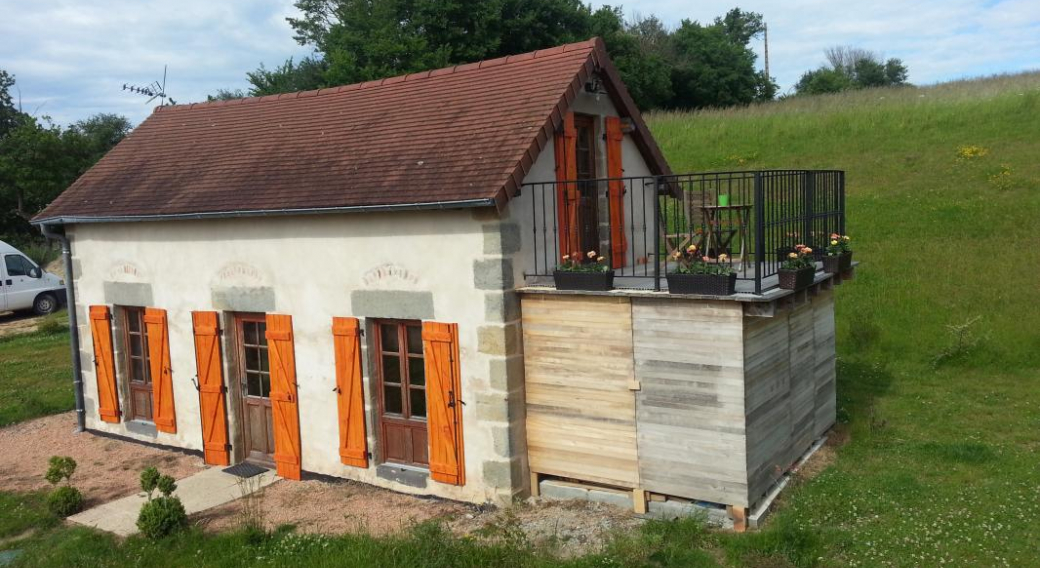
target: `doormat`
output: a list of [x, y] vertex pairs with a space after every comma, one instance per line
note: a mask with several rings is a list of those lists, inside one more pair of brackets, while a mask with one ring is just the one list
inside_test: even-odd
[[224, 472], [242, 478], [250, 478], [267, 471], [269, 469], [247, 462], [243, 462], [221, 470]]

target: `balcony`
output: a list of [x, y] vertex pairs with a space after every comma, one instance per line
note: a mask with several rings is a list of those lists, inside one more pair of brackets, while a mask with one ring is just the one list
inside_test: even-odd
[[[736, 296], [772, 297], [779, 291], [778, 270], [783, 259], [797, 243], [809, 246], [821, 256], [831, 233], [845, 233], [845, 188], [843, 171], [823, 170], [771, 170], [761, 171], [705, 173], [530, 183], [521, 186], [522, 223], [529, 234], [524, 237], [535, 257], [526, 259], [525, 275], [530, 286], [552, 285], [552, 274], [565, 253], [594, 250], [603, 255], [615, 270], [615, 287], [629, 290], [667, 291], [666, 274], [676, 266], [670, 254], [694, 244], [713, 259], [724, 253], [737, 275]], [[826, 278], [818, 271], [817, 281]]]

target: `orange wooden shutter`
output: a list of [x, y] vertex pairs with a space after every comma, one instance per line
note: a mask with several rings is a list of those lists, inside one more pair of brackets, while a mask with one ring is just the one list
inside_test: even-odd
[[148, 348], [153, 394], [153, 420], [156, 426], [157, 430], [169, 433], [176, 433], [176, 421], [169, 348], [169, 338], [166, 311], [158, 308], [146, 308], [143, 319], [147, 329], [148, 341]]
[[294, 347], [292, 327], [292, 317], [288, 315], [267, 314], [266, 319], [269, 363], [271, 383], [270, 397], [272, 402], [275, 450], [274, 457], [278, 475], [286, 479], [301, 480], [301, 450]]
[[90, 306], [89, 313], [93, 341], [95, 372], [97, 382], [98, 398], [97, 402], [100, 417], [103, 422], [117, 423], [120, 421], [120, 414], [113, 355], [110, 310], [107, 306]]
[[230, 465], [225, 394], [226, 390], [223, 381], [221, 351], [219, 333], [219, 318], [216, 312], [192, 312], [197, 371], [204, 453], [205, 463], [213, 465]]
[[423, 322], [422, 335], [424, 346], [429, 442], [429, 466], [432, 479], [446, 484], [465, 485], [465, 477], [462, 420], [458, 335], [458, 325], [433, 322]]
[[580, 195], [575, 181], [577, 177], [577, 134], [573, 113], [567, 113], [564, 117], [563, 128], [556, 133], [554, 141], [557, 188], [557, 208], [558, 236], [561, 256], [580, 251], [578, 212]]
[[612, 266], [617, 269], [624, 266], [627, 244], [624, 226], [624, 181], [618, 178], [623, 177], [622, 158], [622, 143], [624, 135], [622, 131], [620, 117], [608, 116], [605, 118], [607, 167], [607, 176], [612, 179], [608, 183], [608, 195], [610, 215], [611, 247]]
[[332, 327], [334, 343], [340, 442], [339, 452], [343, 464], [363, 468], [368, 468], [362, 377], [359, 319], [351, 317], [334, 317]]

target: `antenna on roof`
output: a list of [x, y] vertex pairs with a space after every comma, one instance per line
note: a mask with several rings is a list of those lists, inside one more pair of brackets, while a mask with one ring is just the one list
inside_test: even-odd
[[150, 85], [142, 86], [130, 85], [123, 83], [122, 90], [150, 97], [145, 104], [150, 103], [158, 97], [161, 101], [161, 106], [166, 106], [168, 100], [170, 105], [175, 105], [176, 101], [167, 95], [166, 90], [166, 86], [167, 66], [164, 65], [164, 70], [161, 84], [157, 81], [153, 81]]

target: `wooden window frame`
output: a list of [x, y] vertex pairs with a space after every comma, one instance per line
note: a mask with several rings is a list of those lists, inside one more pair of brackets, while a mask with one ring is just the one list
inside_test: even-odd
[[[597, 140], [597, 127], [598, 117], [591, 115], [575, 113], [574, 117], [575, 133], [575, 157], [577, 161], [575, 170], [576, 172], [576, 179], [581, 180], [599, 178], [598, 171], [598, 158], [599, 150]], [[582, 129], [587, 129], [590, 134], [589, 142], [590, 144], [588, 160], [585, 165], [589, 168], [588, 173], [584, 175], [581, 173], [580, 160], [578, 146], [580, 142]]]
[[[418, 320], [408, 320], [381, 318], [372, 320], [371, 330], [373, 335], [372, 346], [375, 373], [373, 377], [378, 410], [376, 421], [379, 429], [380, 455], [380, 462], [421, 467], [428, 467], [428, 456], [426, 465], [421, 462], [402, 462], [388, 459], [385, 445], [387, 438], [384, 420], [407, 422], [421, 422], [425, 427], [428, 445], [428, 409], [426, 395], [427, 381], [425, 377], [425, 356], [422, 339], [422, 322]], [[388, 413], [386, 409], [385, 390], [386, 385], [383, 360], [384, 354], [398, 357], [399, 363], [401, 399], [401, 413]], [[383, 329], [386, 325], [397, 327], [398, 351], [385, 351], [383, 345]], [[413, 386], [408, 362], [413, 359], [417, 359], [423, 362], [422, 366], [424, 377], [422, 386]], [[412, 416], [411, 390], [421, 390], [424, 402], [425, 415], [420, 416]], [[408, 331], [410, 327], [415, 328], [419, 335], [419, 353], [411, 353], [408, 349]]]
[[[127, 386], [130, 402], [130, 420], [149, 422], [154, 422], [154, 393], [152, 384], [150, 354], [148, 339], [147, 327], [144, 321], [145, 308], [137, 306], [120, 306], [121, 317], [123, 347], [127, 381]], [[146, 391], [149, 399], [149, 407], [147, 415], [139, 410], [135, 394], [137, 390]], [[134, 356], [132, 345], [135, 335], [140, 341], [141, 356]], [[135, 373], [134, 360], [140, 360], [143, 377]], [[132, 318], [136, 320], [139, 332], [132, 332], [130, 324]]]
[[[241, 395], [256, 398], [270, 398], [271, 381], [269, 367], [266, 372], [262, 370], [247, 370], [246, 348], [250, 347], [260, 349], [261, 357], [258, 361], [266, 356], [269, 347], [264, 336], [264, 344], [247, 344], [244, 335], [244, 323], [255, 323], [264, 324], [265, 331], [267, 323], [265, 314], [237, 313], [233, 315], [234, 334], [236, 353], [235, 362], [237, 379], [240, 381]], [[250, 395], [248, 387], [248, 376], [250, 372], [255, 373], [266, 374], [268, 378], [268, 396], [262, 396]], [[263, 384], [261, 380], [260, 388], [263, 393]], [[258, 339], [260, 333], [258, 329]]]

